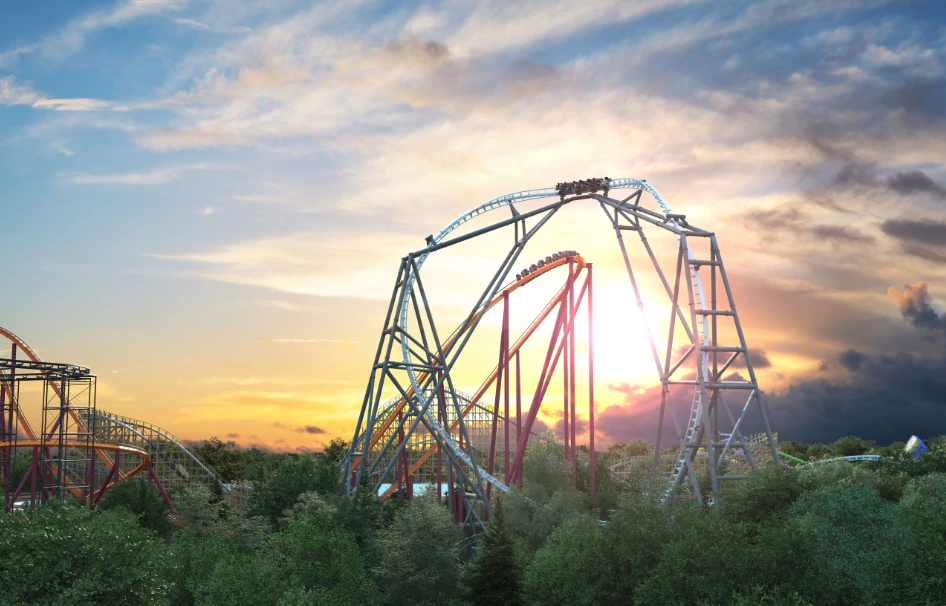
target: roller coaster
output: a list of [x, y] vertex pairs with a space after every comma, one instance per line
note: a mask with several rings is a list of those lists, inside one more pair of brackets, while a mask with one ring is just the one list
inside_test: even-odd
[[[93, 507], [118, 483], [140, 475], [155, 486], [174, 512], [174, 506], [166, 490], [194, 483], [223, 486], [212, 470], [169, 432], [150, 423], [96, 409], [96, 378], [88, 368], [79, 365], [44, 362], [32, 348], [11, 331], [0, 327], [0, 334], [11, 343], [11, 358], [0, 358], [0, 482], [3, 488], [3, 509], [9, 510], [35, 507], [51, 499], [76, 500]], [[20, 403], [38, 396], [42, 419], [41, 431], [37, 434]]]
[[[351, 446], [342, 463], [342, 494], [368, 488], [386, 498], [396, 493], [409, 498], [416, 474], [434, 456], [437, 462], [424, 473], [426, 483], [448, 484], [446, 499], [457, 518], [474, 534], [482, 531], [491, 512], [490, 491], [508, 492], [510, 485], [521, 484], [523, 458], [531, 432], [557, 367], [561, 367], [564, 456], [577, 476], [576, 319], [583, 302], [588, 315], [587, 326], [589, 480], [591, 496], [595, 498], [593, 294], [592, 265], [575, 251], [559, 251], [513, 273], [531, 239], [566, 205], [582, 203], [602, 209], [615, 236], [633, 292], [632, 304], [642, 316], [646, 340], [661, 384], [661, 398], [654, 466], [658, 467], [664, 417], [668, 411], [675, 430], [676, 455], [667, 476], [667, 490], [689, 489], [697, 501], [704, 499], [694, 463], [705, 456], [710, 491], [717, 492], [721, 482], [749, 477], [758, 464], [741, 430], [750, 412], [756, 412], [773, 465], [780, 465], [776, 445], [715, 233], [691, 225], [684, 214], [674, 213], [655, 188], [643, 180], [603, 178], [559, 183], [556, 187], [523, 191], [496, 198], [464, 213], [437, 233], [426, 237], [426, 246], [401, 258]], [[422, 278], [422, 267], [437, 252], [480, 239], [499, 230], [512, 234], [513, 244], [463, 321], [445, 338], [430, 301], [431, 285]], [[471, 398], [459, 398], [454, 375], [473, 334], [494, 307], [502, 311], [497, 363]], [[658, 345], [646, 311], [636, 271], [624, 235], [634, 231], [640, 239], [645, 267], [651, 265], [660, 282], [663, 313], [669, 324], [665, 347]], [[514, 341], [508, 313], [514, 294], [558, 268], [565, 272], [563, 284]], [[554, 315], [552, 329], [527, 410], [522, 410], [522, 346]], [[648, 231], [672, 237], [674, 273], [666, 273], [646, 235]], [[491, 417], [484, 420], [475, 404], [495, 385]], [[682, 424], [673, 400], [685, 392], [689, 403], [688, 415]], [[741, 362], [749, 378], [723, 375], [737, 362]], [[732, 474], [727, 462], [742, 458], [748, 471]], [[485, 423], [489, 426], [487, 443], [481, 433], [470, 430]], [[734, 411], [727, 400], [739, 393], [741, 405]], [[630, 194], [620, 199], [611, 196], [622, 189]], [[503, 209], [511, 216], [493, 218]]]

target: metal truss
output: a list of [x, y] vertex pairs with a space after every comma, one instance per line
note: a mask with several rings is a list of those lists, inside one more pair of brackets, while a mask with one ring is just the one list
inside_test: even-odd
[[[0, 483], [3, 489], [3, 508], [8, 510], [45, 503], [50, 499], [73, 499], [93, 507], [107, 491], [120, 482], [141, 473], [158, 489], [173, 511], [174, 507], [155, 472], [148, 452], [130, 444], [103, 443], [97, 440], [96, 379], [85, 366], [44, 362], [24, 341], [9, 331], [0, 327], [0, 334], [12, 341], [11, 358], [0, 358], [0, 467]], [[31, 380], [41, 384], [42, 429], [38, 437], [24, 415], [20, 403], [21, 385]], [[17, 359], [18, 352], [26, 353], [26, 358]], [[25, 468], [19, 462], [27, 461]]]
[[[648, 341], [662, 388], [662, 395], [656, 454], [660, 452], [661, 428], [668, 408], [676, 430], [679, 453], [670, 476], [670, 489], [679, 487], [689, 478], [695, 497], [702, 501], [702, 491], [693, 463], [702, 451], [707, 455], [710, 490], [717, 491], [720, 481], [748, 476], [728, 474], [725, 453], [741, 447], [751, 468], [757, 466], [739, 431], [750, 410], [759, 411], [775, 466], [779, 465], [776, 448], [715, 234], [688, 224], [685, 215], [673, 213], [656, 189], [644, 181], [633, 179], [611, 179], [604, 194], [588, 193], [566, 197], [558, 189], [550, 188], [513, 193], [490, 201], [458, 217], [436, 235], [427, 236], [427, 246], [404, 257], [400, 263], [350, 451], [342, 461], [343, 493], [354, 491], [363, 472], [373, 479], [375, 491], [392, 473], [403, 479], [407, 466], [405, 450], [418, 427], [423, 426], [458, 477], [464, 522], [476, 531], [490, 511], [487, 485], [506, 493], [507, 484], [482, 468], [459, 406], [451, 371], [487, 309], [503, 298], [500, 294], [527, 243], [563, 206], [581, 200], [595, 201], [604, 210], [617, 239], [638, 308], [644, 319]], [[447, 340], [442, 339], [434, 320], [420, 272], [430, 254], [502, 228], [513, 228], [513, 244], [463, 323]], [[649, 323], [624, 237], [625, 232], [635, 231], [666, 292], [670, 328], [665, 349], [660, 350]], [[672, 234], [677, 243], [676, 270], [672, 275], [663, 270], [645, 236], [645, 228]], [[551, 343], [545, 367], [563, 351], [577, 308], [573, 303], [561, 303], [552, 343], [565, 326], [558, 349]], [[468, 221], [508, 206], [512, 216], [456, 237], [452, 233]], [[671, 396], [685, 386], [693, 391], [687, 424], [681, 425]], [[380, 418], [382, 391], [394, 388], [402, 401], [396, 417]], [[749, 377], [745, 380], [723, 380], [724, 374], [741, 355]], [[521, 213], [516, 203], [555, 197], [555, 202]], [[730, 392], [749, 395], [735, 416], [727, 402]], [[730, 323], [736, 334], [735, 343], [721, 343], [720, 323]], [[443, 412], [447, 405], [454, 407], [456, 440]], [[627, 189], [632, 193], [623, 199], [610, 198], [612, 191]], [[646, 207], [641, 200], [645, 192], [656, 209]], [[684, 354], [674, 357], [674, 347], [684, 345]], [[697, 257], [698, 242], [708, 251]], [[535, 419], [531, 410], [525, 426]], [[571, 289], [576, 276], [569, 272]], [[723, 307], [716, 306], [721, 291]], [[566, 457], [570, 436], [566, 431]], [[710, 283], [708, 297], [703, 281]], [[730, 436], [722, 439], [724, 426]], [[387, 431], [396, 422], [397, 431]]]
[[[218, 479], [214, 471], [203, 461], [187, 449], [180, 440], [168, 431], [149, 422], [131, 418], [100, 410], [90, 410], [79, 415], [88, 427], [94, 427], [95, 440], [99, 443], [128, 445], [140, 448], [149, 454], [155, 475], [167, 490], [196, 483], [211, 487], [216, 483], [225, 493], [229, 488]], [[126, 473], [133, 468], [133, 463], [122, 463], [122, 470]]]

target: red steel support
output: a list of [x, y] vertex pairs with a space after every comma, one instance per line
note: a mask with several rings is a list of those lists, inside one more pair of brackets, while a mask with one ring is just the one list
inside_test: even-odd
[[[565, 344], [565, 333], [562, 331], [562, 341], [558, 341], [558, 337], [563, 325], [567, 330], [567, 324], [573, 323], [575, 318], [573, 314], [565, 323], [567, 301], [563, 297], [550, 341], [546, 359], [536, 392], [522, 431], [523, 439], [517, 446], [515, 458], [511, 464], [512, 476], [512, 481], [521, 483], [522, 477], [522, 461], [527, 444], [528, 436], [536, 417], [539, 408], [550, 383]], [[577, 298], [575, 309], [579, 308], [588, 284], [587, 279]], [[557, 352], [555, 350], [556, 341], [558, 345]]]
[[108, 488], [111, 480], [114, 478], [120, 477], [120, 451], [116, 451], [113, 464], [94, 499], [95, 503], [97, 504]]
[[167, 503], [172, 513], [176, 515], [177, 513], [173, 505], [162, 484], [154, 472], [151, 462], [149, 461], [147, 469], [149, 483], [153, 483]]
[[[567, 326], [566, 331], [563, 337], [563, 352], [564, 354], [562, 362], [563, 366], [563, 442], [564, 459], [567, 463], [569, 459], [569, 450], [568, 446], [569, 438], [569, 360], [568, 353], [569, 345], [567, 335]], [[568, 296], [566, 292], [566, 296], [562, 299], [567, 308]]]
[[589, 450], [590, 466], [589, 470], [590, 486], [590, 499], [595, 500], [595, 454], [594, 393], [594, 358], [593, 335], [593, 295], [592, 266], [589, 262], [586, 266], [588, 272], [586, 278], [588, 285], [588, 353], [589, 375]]
[[[492, 476], [494, 472], [495, 457], [500, 401], [502, 392], [504, 375], [508, 378], [508, 370], [506, 366], [506, 356], [508, 352], [507, 342], [509, 329], [508, 322], [508, 293], [504, 292], [503, 301], [503, 323], [501, 332], [499, 358], [497, 372], [495, 399], [492, 417], [491, 436], [487, 472]], [[486, 490], [487, 501], [490, 499], [492, 484], [488, 484]]]
[[504, 317], [503, 322], [505, 329], [505, 340], [503, 346], [504, 370], [504, 468], [504, 472], [508, 471], [510, 460], [509, 454], [510, 448], [510, 429], [509, 425], [510, 417], [510, 365], [509, 360], [510, 340], [509, 317], [508, 292], [504, 292], [504, 306], [503, 311]]
[[559, 306], [559, 310], [550, 340], [546, 357], [536, 390], [522, 432], [523, 439], [517, 445], [516, 453], [512, 463], [512, 469], [513, 473], [512, 480], [521, 484], [521, 465], [528, 439], [528, 435], [533, 425], [541, 402], [544, 395], [543, 385], [547, 384], [546, 377], [550, 375], [549, 367], [554, 352], [557, 339], [562, 326], [566, 310], [564, 298]]
[[575, 320], [577, 309], [575, 299], [573, 274], [570, 273], [568, 298], [569, 302], [569, 313], [572, 320], [569, 325], [568, 337], [569, 341], [568, 348], [569, 364], [568, 369], [569, 375], [571, 418], [570, 456], [572, 464], [572, 473], [573, 485], [577, 487], [577, 456], [576, 427], [577, 423], [576, 410], [575, 349]]

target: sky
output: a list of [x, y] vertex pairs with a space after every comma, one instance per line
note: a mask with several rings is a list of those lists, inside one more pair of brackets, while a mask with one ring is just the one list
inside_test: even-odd
[[[657, 186], [672, 208], [719, 239], [774, 430], [782, 440], [830, 441], [850, 433], [884, 443], [946, 432], [946, 6], [936, 1], [649, 1], [392, 3], [364, 1], [125, 0], [9, 4], [0, 22], [0, 250], [3, 260], [0, 325], [19, 335], [47, 360], [88, 365], [98, 377], [98, 408], [152, 422], [189, 441], [213, 436], [277, 450], [308, 451], [353, 431], [400, 258], [465, 211], [503, 194], [585, 177], [636, 177]], [[655, 435], [658, 382], [612, 234], [597, 208], [575, 204], [560, 213], [524, 255], [533, 261], [562, 248], [578, 250], [596, 269], [596, 399], [598, 445]], [[431, 261], [423, 271], [442, 327], [460, 323], [510, 243], [486, 238]], [[485, 319], [456, 380], [471, 393], [496, 361], [499, 318]], [[552, 275], [511, 304], [514, 324], [525, 326], [556, 286]], [[647, 309], [660, 309], [653, 276], [643, 287]], [[541, 423], [559, 427], [553, 392]]]

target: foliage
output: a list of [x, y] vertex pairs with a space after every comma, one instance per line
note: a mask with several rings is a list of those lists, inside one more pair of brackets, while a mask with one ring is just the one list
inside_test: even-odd
[[555, 530], [536, 554], [535, 561], [526, 573], [526, 585], [529, 597], [536, 603], [563, 604], [626, 604], [634, 588], [647, 576], [654, 565], [661, 544], [666, 540], [669, 527], [669, 511], [651, 500], [639, 499], [624, 502], [606, 526], [587, 516], [571, 517]]
[[[535, 603], [540, 604], [716, 604], [809, 606], [813, 604], [946, 604], [946, 440], [926, 440], [931, 450], [918, 460], [889, 447], [890, 458], [876, 463], [835, 463], [760, 471], [755, 479], [724, 484], [713, 506], [701, 507], [691, 500], [662, 497], [664, 490], [654, 490], [648, 466], [632, 472], [631, 482], [617, 482], [608, 472], [608, 453], [598, 456], [598, 500], [590, 500], [587, 453], [579, 457], [577, 479], [563, 459], [561, 445], [549, 435], [533, 442], [526, 454], [523, 491], [515, 487], [497, 498], [490, 527], [466, 568], [457, 560], [464, 535], [443, 503], [432, 497], [379, 500], [364, 475], [353, 499], [336, 494], [338, 474], [333, 458], [344, 452], [345, 442], [333, 440], [322, 455], [233, 454], [235, 447], [210, 440], [215, 456], [249, 462], [240, 473], [260, 478], [245, 510], [234, 509], [206, 486], [192, 486], [173, 492], [177, 525], [168, 526], [160, 496], [147, 484], [133, 481], [114, 487], [94, 511], [55, 502], [32, 511], [0, 515], [0, 595], [5, 603], [149, 603], [232, 605]], [[829, 446], [783, 443], [783, 450], [814, 461], [875, 446], [854, 438], [844, 438]], [[639, 446], [633, 443], [612, 450], [617, 457]]]
[[347, 452], [350, 444], [338, 436], [331, 440], [324, 450], [322, 454], [326, 458], [333, 463], [337, 464]]
[[770, 516], [783, 513], [803, 492], [798, 470], [783, 468], [773, 468], [760, 472], [755, 478], [726, 486], [718, 504], [720, 514], [734, 522], [760, 522]]
[[223, 503], [216, 499], [210, 489], [200, 484], [195, 484], [186, 487], [172, 495], [172, 501], [175, 505], [177, 519], [187, 528], [198, 535], [206, 534], [216, 527], [224, 515], [224, 508]]
[[493, 517], [489, 523], [487, 534], [479, 541], [475, 556], [465, 574], [464, 582], [467, 587], [471, 603], [477, 606], [489, 606], [495, 604], [503, 604], [517, 606], [524, 604], [522, 596], [522, 572], [516, 551], [515, 539], [506, 527], [504, 508], [500, 500], [493, 507]]
[[911, 582], [907, 591], [908, 595], [920, 604], [925, 600], [931, 603], [946, 603], [946, 577], [942, 574], [946, 567], [946, 490], [946, 474], [938, 472], [914, 479], [906, 487], [900, 505], [901, 519], [914, 531], [915, 541], [913, 548], [906, 557], [907, 575]]
[[160, 537], [168, 536], [172, 526], [168, 516], [170, 510], [166, 501], [156, 488], [138, 478], [129, 480], [119, 483], [110, 489], [98, 503], [97, 510], [106, 510], [122, 508], [137, 516], [141, 526], [150, 530]]
[[223, 482], [227, 483], [246, 478], [245, 471], [248, 465], [259, 462], [265, 457], [265, 453], [257, 449], [242, 449], [233, 441], [222, 442], [218, 437], [212, 437], [201, 445], [190, 449], [195, 454], [216, 471], [218, 478]]
[[547, 502], [554, 493], [570, 485], [571, 481], [571, 473], [570, 464], [564, 461], [564, 449], [561, 443], [557, 442], [550, 431], [537, 438], [532, 438], [523, 460], [522, 469], [523, 482], [526, 495], [535, 500], [543, 503]]
[[270, 479], [260, 486], [254, 488], [247, 503], [247, 515], [264, 517], [275, 526], [284, 510], [291, 507], [304, 492], [332, 493], [336, 490], [338, 482], [338, 471], [334, 464], [324, 457], [313, 455], [304, 455], [299, 457], [289, 458], [283, 461]]
[[122, 509], [91, 512], [83, 506], [52, 501], [32, 512], [0, 513], [0, 594], [6, 603], [30, 603], [56, 605], [87, 604], [166, 604], [168, 587], [165, 576], [169, 555], [161, 542], [141, 526], [135, 516]]
[[847, 604], [890, 604], [897, 592], [893, 589], [899, 576], [898, 567], [911, 542], [910, 532], [898, 519], [896, 506], [882, 499], [874, 488], [862, 485], [830, 485], [802, 496], [788, 511], [795, 518], [801, 531], [811, 533], [817, 542], [814, 556], [826, 572], [814, 590], [819, 603]]
[[460, 566], [456, 558], [457, 546], [462, 537], [460, 530], [447, 509], [434, 498], [425, 496], [414, 499], [412, 503], [398, 511], [390, 526], [380, 531], [377, 536], [375, 547], [379, 559], [371, 572], [378, 586], [384, 587], [383, 604], [439, 604], [459, 598], [460, 592], [459, 582]]
[[[756, 586], [746, 593], [735, 593], [731, 602], [731, 606], [814, 606], [813, 603], [806, 600], [796, 591], [780, 587], [775, 587], [771, 589], [766, 589], [760, 586]], [[708, 606], [710, 603], [704, 603]]]
[[328, 509], [316, 509], [291, 521], [286, 528], [273, 536], [267, 547], [274, 561], [279, 563], [279, 574], [286, 580], [293, 603], [346, 604], [361, 604], [378, 603], [380, 595], [367, 574], [363, 559], [353, 534], [341, 526]]
[[831, 450], [836, 457], [854, 456], [859, 455], [866, 454], [877, 444], [871, 441], [866, 441], [860, 438], [853, 436], [847, 436], [839, 439], [830, 445]]
[[654, 447], [648, 442], [642, 439], [635, 439], [628, 442], [615, 442], [607, 449], [607, 457], [615, 463], [626, 460], [632, 457], [639, 457], [653, 454]]

